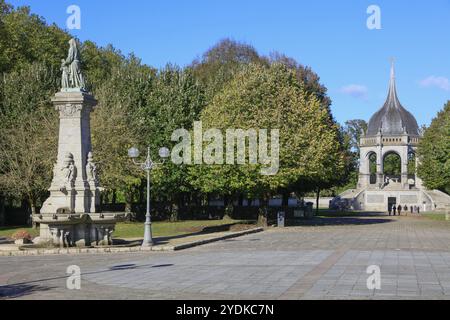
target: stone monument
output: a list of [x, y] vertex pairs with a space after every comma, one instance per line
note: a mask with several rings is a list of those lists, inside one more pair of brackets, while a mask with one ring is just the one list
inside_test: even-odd
[[112, 245], [111, 235], [114, 230], [116, 222], [123, 218], [123, 214], [102, 213], [100, 206], [100, 186], [91, 143], [90, 120], [90, 114], [95, 108], [98, 102], [86, 90], [80, 62], [80, 55], [75, 39], [70, 39], [68, 57], [62, 61], [61, 69], [62, 73], [61, 90], [52, 98], [52, 102], [59, 113], [59, 135], [57, 160], [53, 172], [53, 179], [49, 190], [51, 195], [45, 202], [39, 214], [33, 217], [34, 221], [40, 224], [40, 233], [39, 242], [49, 242], [64, 247], [77, 246]]

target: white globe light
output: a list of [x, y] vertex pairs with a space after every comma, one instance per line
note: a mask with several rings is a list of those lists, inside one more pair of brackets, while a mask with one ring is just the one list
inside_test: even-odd
[[160, 157], [165, 159], [169, 157], [170, 155], [170, 150], [168, 148], [164, 147], [159, 150], [159, 155]]
[[131, 158], [138, 158], [140, 153], [138, 149], [134, 147], [133, 147], [128, 150], [128, 156]]

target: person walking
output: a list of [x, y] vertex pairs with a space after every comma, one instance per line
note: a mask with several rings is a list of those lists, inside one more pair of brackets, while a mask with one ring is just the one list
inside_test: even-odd
[[410, 209], [411, 214], [415, 213], [414, 212], [414, 209], [412, 205], [411, 204]]
[[400, 204], [397, 209], [398, 211], [398, 215], [401, 216], [402, 207]]
[[393, 212], [393, 215], [396, 216], [396, 207], [394, 204], [392, 208]]
[[388, 211], [390, 217], [392, 214], [392, 207], [394, 206], [390, 205], [388, 207]]
[[403, 208], [404, 211], [406, 216], [407, 216], [408, 210], [408, 206], [405, 204]]

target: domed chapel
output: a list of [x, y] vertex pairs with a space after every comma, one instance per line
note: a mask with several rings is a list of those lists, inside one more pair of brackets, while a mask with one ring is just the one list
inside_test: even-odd
[[348, 190], [333, 200], [331, 204], [344, 200], [347, 206], [355, 210], [376, 211], [387, 211], [391, 207], [400, 205], [403, 207], [412, 208], [416, 211], [428, 211], [444, 209], [446, 205], [450, 203], [450, 196], [437, 190], [427, 190], [423, 185], [421, 180], [416, 174], [416, 170], [419, 159], [416, 155], [418, 144], [421, 138], [419, 127], [415, 118], [400, 102], [397, 95], [394, 65], [392, 62], [387, 98], [383, 106], [370, 118], [366, 132], [362, 133], [360, 141], [360, 151], [359, 178], [356, 190]]

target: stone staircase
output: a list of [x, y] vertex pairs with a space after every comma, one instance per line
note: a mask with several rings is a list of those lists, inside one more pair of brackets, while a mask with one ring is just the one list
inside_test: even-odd
[[445, 211], [446, 209], [450, 209], [450, 195], [438, 190], [427, 190], [426, 193], [432, 200], [435, 206], [436, 210], [441, 211]]
[[402, 190], [402, 184], [398, 182], [390, 182], [390, 183], [384, 186], [383, 186], [382, 190], [387, 190], [385, 191], [394, 190]]

